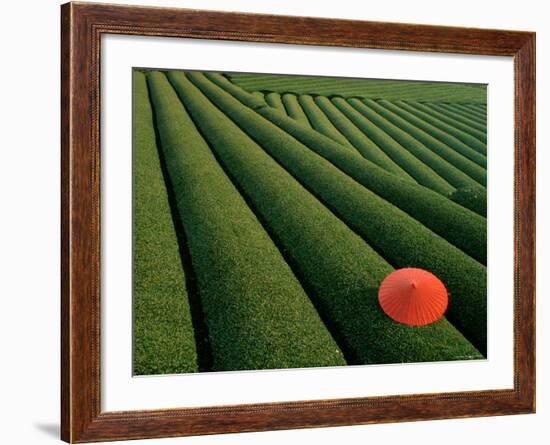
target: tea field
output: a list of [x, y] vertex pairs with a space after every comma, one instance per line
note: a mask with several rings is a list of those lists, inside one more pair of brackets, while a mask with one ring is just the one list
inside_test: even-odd
[[[482, 85], [250, 74], [141, 70], [133, 71], [133, 103], [134, 371], [136, 375], [484, 359], [487, 353], [486, 242], [487, 123], [486, 88]], [[381, 281], [396, 268], [419, 267], [439, 276], [450, 296], [446, 315], [433, 324], [418, 327], [393, 322], [381, 309], [376, 295]]]

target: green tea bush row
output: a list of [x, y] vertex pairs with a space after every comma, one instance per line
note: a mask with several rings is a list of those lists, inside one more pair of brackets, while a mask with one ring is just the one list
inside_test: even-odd
[[416, 104], [414, 106], [410, 103], [401, 101], [394, 101], [393, 104], [403, 110], [430, 124], [436, 128], [446, 133], [455, 137], [462, 142], [473, 149], [486, 159], [487, 153], [487, 145], [479, 139], [468, 133], [460, 129], [441, 120], [434, 115], [428, 113], [429, 109], [424, 111], [421, 109], [415, 107], [416, 106], [424, 106], [421, 104]]
[[[407, 150], [423, 163], [428, 166], [455, 188], [481, 186], [477, 182], [428, 148], [425, 145], [378, 113], [370, 108], [361, 101], [353, 98], [348, 101], [352, 106], [393, 138]], [[344, 100], [336, 97], [333, 101]]]
[[310, 122], [307, 117], [298, 101], [297, 97], [293, 94], [287, 94], [282, 95], [282, 101], [289, 116], [301, 124], [311, 128]]
[[454, 104], [446, 103], [434, 103], [429, 105], [434, 105], [436, 109], [442, 110], [450, 114], [448, 115], [458, 120], [463, 122], [464, 124], [469, 125], [485, 133], [487, 133], [486, 122], [482, 122], [461, 110], [456, 108]]
[[272, 107], [285, 114], [286, 116], [286, 110], [281, 98], [281, 94], [274, 92], [270, 92], [263, 97], [265, 97], [265, 101]]
[[465, 107], [461, 104], [446, 103], [440, 105], [444, 105], [446, 109], [453, 112], [462, 117], [471, 121], [485, 129], [487, 125], [486, 118], [471, 110]]
[[475, 212], [481, 216], [485, 218], [487, 217], [487, 202], [486, 193], [480, 192], [479, 189], [461, 188], [456, 190], [456, 191], [449, 195], [449, 199]]
[[456, 113], [454, 110], [447, 108], [445, 104], [435, 103], [426, 103], [425, 105], [429, 108], [435, 111], [441, 115], [443, 115], [452, 120], [459, 123], [467, 128], [470, 128], [478, 134], [481, 133], [486, 137], [487, 130], [485, 125], [479, 124], [469, 119], [463, 117]]
[[[316, 96], [315, 101], [321, 110], [329, 119], [346, 137], [363, 157], [373, 162], [382, 168], [389, 172], [405, 178], [414, 180], [412, 176], [387, 154], [389, 153], [394, 154], [393, 148], [387, 148], [391, 141], [385, 139], [383, 134], [374, 131], [372, 137], [377, 140], [378, 145], [362, 131], [344, 114], [337, 108], [332, 103], [327, 97], [321, 96]], [[385, 151], [381, 149], [380, 146], [385, 147]], [[397, 160], [405, 162], [400, 159]]]
[[264, 100], [264, 94], [261, 92], [260, 91], [256, 91], [256, 92], [251, 93], [259, 99]]
[[[391, 160], [397, 164], [411, 176], [416, 182], [444, 195], [452, 192], [456, 189], [431, 168], [422, 162], [410, 152], [402, 147], [400, 143], [349, 104], [347, 101], [341, 98], [336, 98], [330, 103], [347, 118], [380, 148]], [[329, 117], [334, 116], [330, 111], [328, 106], [323, 109]], [[318, 102], [322, 108], [323, 99]]]
[[138, 375], [198, 372], [196, 345], [186, 285], [186, 277], [180, 260], [177, 236], [173, 221], [157, 145], [152, 112], [145, 75], [141, 72], [133, 71], [133, 122], [134, 146], [133, 173], [134, 229], [133, 233], [134, 317], [134, 355], [133, 372]]
[[485, 107], [478, 106], [477, 104], [462, 104], [463, 109], [468, 110], [474, 112], [477, 116], [481, 118], [483, 122], [487, 123], [487, 111]]
[[486, 157], [451, 134], [444, 131], [429, 123], [429, 122], [418, 117], [414, 114], [404, 109], [389, 101], [381, 100], [379, 104], [430, 135], [470, 160], [474, 162], [485, 170], [487, 169], [487, 161]]
[[311, 95], [301, 95], [298, 99], [303, 109], [312, 125], [313, 129], [321, 133], [339, 143], [352, 149], [355, 149], [351, 142], [338, 130], [319, 108]]
[[464, 173], [484, 187], [486, 187], [487, 179], [487, 174], [486, 170], [463, 155], [454, 149], [445, 144], [411, 122], [398, 115], [398, 114], [369, 99], [364, 99], [363, 103], [388, 121], [407, 133], [443, 159]]

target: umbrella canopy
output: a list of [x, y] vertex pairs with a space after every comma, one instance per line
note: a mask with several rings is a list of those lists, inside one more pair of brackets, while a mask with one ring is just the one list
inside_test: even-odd
[[417, 326], [426, 325], [437, 321], [444, 313], [448, 305], [448, 295], [444, 284], [433, 274], [422, 269], [414, 268], [403, 268], [393, 272], [384, 279], [379, 288], [378, 297], [380, 305], [385, 313], [394, 320], [401, 323]]

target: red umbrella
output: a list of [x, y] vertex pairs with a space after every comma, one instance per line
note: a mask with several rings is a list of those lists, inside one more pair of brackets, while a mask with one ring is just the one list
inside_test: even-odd
[[383, 310], [389, 317], [398, 322], [417, 326], [430, 324], [438, 320], [444, 313], [448, 305], [448, 298], [447, 291], [443, 283], [433, 274], [422, 269], [414, 268], [404, 268], [395, 271], [388, 275], [380, 285], [378, 294], [379, 302]]

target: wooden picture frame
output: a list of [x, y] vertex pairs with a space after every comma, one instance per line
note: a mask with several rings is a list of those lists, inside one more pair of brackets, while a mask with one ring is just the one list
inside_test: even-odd
[[[535, 412], [535, 33], [523, 32], [296, 17], [83, 3], [67, 3], [61, 7], [61, 148], [62, 243], [61, 248], [61, 438], [70, 443], [330, 426], [527, 413]], [[100, 39], [103, 34], [119, 34], [284, 43], [488, 55], [513, 56], [515, 73], [515, 122], [514, 385], [513, 389], [324, 400], [198, 408], [119, 412], [102, 412], [100, 402], [100, 180]]]

